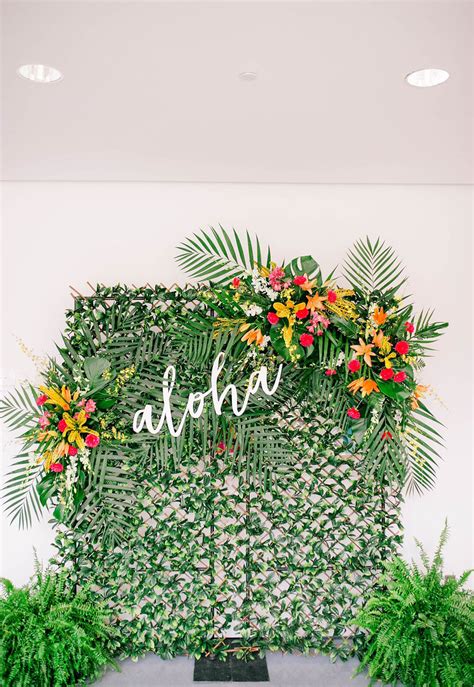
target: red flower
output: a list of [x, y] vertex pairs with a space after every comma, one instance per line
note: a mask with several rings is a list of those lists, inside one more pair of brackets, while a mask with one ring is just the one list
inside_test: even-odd
[[392, 368], [383, 368], [380, 373], [380, 378], [381, 376], [382, 380], [386, 381], [390, 380], [393, 376], [394, 372]]
[[232, 287], [236, 289], [239, 288], [240, 284], [240, 280], [238, 277], [234, 277], [232, 281]]
[[293, 283], [298, 286], [302, 285], [303, 284], [307, 281], [307, 278], [305, 276], [301, 275], [298, 275], [300, 276], [296, 276], [293, 280]]
[[360, 368], [361, 366], [360, 362], [356, 359], [352, 359], [354, 360], [349, 361], [348, 366], [349, 371], [353, 373], [357, 372]]
[[309, 311], [307, 308], [303, 308], [295, 313], [297, 318], [299, 319], [303, 319], [307, 317], [309, 315]]
[[92, 434], [88, 434], [85, 439], [85, 443], [87, 447], [92, 448], [98, 446], [100, 442], [100, 438], [97, 436]]
[[414, 324], [408, 321], [406, 322], [405, 323], [405, 329], [407, 332], [408, 333], [412, 334], [415, 330]]
[[337, 299], [338, 298], [337, 293], [333, 290], [329, 290], [327, 293], [327, 299], [329, 303], [334, 303]]
[[309, 347], [313, 344], [314, 340], [314, 339], [313, 335], [305, 333], [301, 335], [299, 340], [301, 345], [304, 347]]
[[392, 439], [393, 437], [393, 436], [390, 431], [384, 431], [382, 434], [381, 438], [385, 440], [388, 439]]
[[76, 456], [78, 452], [78, 449], [75, 447], [71, 445], [68, 448], [68, 455], [71, 456]]
[[267, 315], [267, 319], [270, 324], [274, 325], [278, 324], [279, 320], [279, 317], [273, 312], [269, 312]]
[[47, 400], [48, 397], [44, 394], [41, 394], [36, 400], [36, 404], [39, 406], [41, 406], [45, 404]]
[[63, 465], [60, 463], [54, 463], [50, 465], [50, 469], [52, 472], [59, 473], [63, 471]]
[[347, 414], [351, 419], [360, 419], [361, 416], [359, 411], [354, 407], [352, 407], [348, 409]]
[[57, 427], [58, 429], [61, 433], [65, 431], [67, 427], [66, 421], [63, 419], [61, 419], [58, 424]]
[[327, 376], [332, 376], [337, 374], [337, 370], [335, 369], [326, 369], [325, 374]]
[[395, 374], [393, 378], [393, 381], [398, 383], [403, 382], [407, 379], [407, 375], [404, 371], [400, 371]]
[[406, 355], [408, 352], [410, 347], [408, 342], [404, 340], [400, 340], [395, 346], [395, 351], [400, 355]]

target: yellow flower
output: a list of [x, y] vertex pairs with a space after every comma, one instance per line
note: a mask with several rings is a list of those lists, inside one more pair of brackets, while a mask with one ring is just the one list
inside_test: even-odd
[[69, 443], [76, 443], [80, 449], [84, 448], [85, 444], [81, 434], [92, 434], [96, 436], [99, 436], [98, 432], [87, 427], [86, 424], [87, 419], [85, 411], [81, 410], [74, 418], [68, 413], [63, 413], [63, 419], [67, 425], [63, 433], [63, 438], [67, 433]]
[[359, 338], [359, 345], [352, 345], [351, 347], [355, 352], [356, 356], [363, 356], [364, 360], [369, 367], [373, 366], [372, 365], [371, 358], [374, 354], [372, 350], [374, 346], [373, 344], [366, 344], [362, 338]]
[[292, 340], [293, 332], [293, 328], [292, 324], [289, 324], [284, 326], [282, 331], [283, 337], [285, 344], [286, 347], [289, 348]]
[[392, 352], [388, 355], [384, 357], [378, 358], [382, 361], [383, 361], [386, 368], [391, 368], [392, 366], [391, 358], [392, 359], [396, 357], [396, 354]]
[[37, 465], [43, 462], [45, 470], [49, 471], [51, 465], [56, 462], [60, 459], [68, 454], [68, 450], [69, 446], [66, 442], [62, 440], [54, 449], [45, 451], [37, 460]]
[[295, 313], [305, 308], [306, 306], [303, 302], [295, 305], [293, 301], [287, 299], [286, 304], [278, 302], [274, 303], [274, 308], [279, 318], [284, 318], [291, 319], [294, 314]]
[[46, 404], [55, 405], [60, 407], [66, 411], [70, 409], [70, 402], [78, 399], [79, 393], [77, 390], [73, 395], [67, 386], [63, 386], [60, 391], [52, 387], [49, 388], [44, 386], [40, 386], [40, 390], [48, 397]]

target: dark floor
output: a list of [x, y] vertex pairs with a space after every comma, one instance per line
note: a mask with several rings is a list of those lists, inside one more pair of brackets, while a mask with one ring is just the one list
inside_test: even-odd
[[110, 671], [97, 683], [104, 687], [187, 687], [194, 684], [203, 687], [210, 687], [217, 684], [239, 687], [367, 687], [369, 681], [364, 674], [352, 679], [353, 673], [357, 665], [357, 660], [353, 659], [347, 662], [338, 661], [333, 664], [326, 656], [314, 655], [310, 656], [290, 655], [278, 653], [267, 653], [266, 657], [269, 672], [270, 682], [232, 682], [211, 683], [203, 682], [193, 683], [194, 659], [180, 657], [170, 660], [162, 660], [151, 653], [137, 662], [133, 662], [129, 659], [121, 663], [121, 674]]

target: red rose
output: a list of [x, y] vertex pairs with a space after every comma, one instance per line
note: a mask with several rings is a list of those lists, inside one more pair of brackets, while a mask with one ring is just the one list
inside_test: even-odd
[[36, 404], [39, 406], [41, 406], [45, 404], [47, 400], [48, 397], [44, 394], [41, 394], [36, 400]]
[[359, 411], [354, 407], [352, 407], [348, 409], [347, 414], [351, 419], [360, 419], [361, 416]]
[[270, 324], [275, 325], [279, 322], [279, 317], [273, 312], [269, 312], [267, 315], [267, 319]]
[[349, 361], [348, 366], [349, 371], [353, 373], [357, 372], [360, 368], [361, 366], [360, 362], [356, 359], [352, 359], [354, 360]]
[[394, 372], [392, 368], [383, 368], [380, 373], [380, 378], [381, 376], [382, 380], [386, 381], [390, 380], [393, 376]]
[[305, 333], [301, 335], [299, 340], [301, 345], [304, 347], [309, 347], [313, 344], [314, 340], [314, 339], [313, 335]]
[[303, 319], [307, 317], [309, 315], [309, 311], [307, 308], [303, 308], [295, 313], [297, 318], [299, 319]]
[[403, 371], [399, 371], [401, 372], [398, 372], [394, 375], [393, 380], [395, 382], [400, 383], [406, 380], [407, 378], [407, 374]]
[[296, 276], [293, 280], [293, 283], [298, 286], [302, 285], [303, 284], [307, 281], [307, 278], [305, 276], [301, 275], [298, 275], [300, 276]]
[[50, 465], [50, 469], [52, 472], [59, 473], [63, 471], [63, 465], [60, 463], [54, 463]]
[[327, 293], [327, 299], [329, 303], [334, 303], [337, 299], [338, 298], [337, 293], [333, 290], [329, 290]]
[[232, 281], [232, 287], [236, 289], [239, 288], [240, 284], [240, 280], [238, 277], [234, 277]]
[[382, 434], [381, 438], [385, 440], [388, 439], [392, 439], [393, 437], [393, 436], [390, 431], [384, 431]]
[[410, 347], [408, 342], [404, 340], [400, 340], [395, 346], [395, 351], [400, 355], [406, 355], [408, 352]]
[[75, 447], [70, 445], [68, 448], [68, 455], [74, 457], [72, 456], [76, 456], [78, 452], [78, 449]]
[[97, 436], [92, 434], [88, 434], [85, 439], [85, 443], [88, 448], [93, 448], [99, 445], [101, 439]]
[[333, 376], [333, 375], [337, 374], [337, 370], [335, 369], [327, 369], [326, 368], [325, 375], [329, 376]]
[[412, 334], [414, 332], [415, 328], [413, 323], [407, 321], [406, 323], [405, 321], [405, 329], [408, 333]]
[[58, 424], [57, 426], [58, 430], [62, 433], [63, 432], [67, 429], [67, 425], [65, 420], [63, 419], [61, 419]]

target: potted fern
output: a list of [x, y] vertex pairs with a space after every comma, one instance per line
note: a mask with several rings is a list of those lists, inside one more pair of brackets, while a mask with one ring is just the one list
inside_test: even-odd
[[86, 590], [76, 593], [68, 587], [66, 573], [56, 574], [48, 570], [44, 573], [36, 561], [36, 573], [31, 584], [18, 589], [7, 579], [0, 580], [4, 592], [0, 601], [0, 684], [4, 687], [66, 687], [85, 684], [100, 675], [106, 666], [116, 667], [107, 647], [113, 637], [113, 631], [106, 621], [106, 613]]
[[379, 679], [385, 684], [402, 684], [408, 687], [471, 687], [474, 683], [474, 595], [463, 588], [471, 571], [466, 571], [458, 580], [454, 577], [444, 577], [442, 552], [448, 537], [447, 523], [442, 532], [437, 550], [431, 563], [421, 544], [416, 541], [421, 554], [422, 570], [414, 562], [410, 565], [398, 557], [387, 564], [387, 570], [369, 599], [356, 618], [356, 625], [367, 631], [367, 637], [361, 653], [361, 662], [358, 673], [367, 667], [372, 684]]

